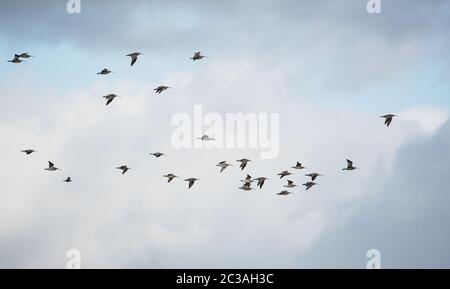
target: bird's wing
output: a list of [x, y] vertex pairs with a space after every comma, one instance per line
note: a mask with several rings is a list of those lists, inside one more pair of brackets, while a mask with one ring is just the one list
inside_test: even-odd
[[112, 102], [114, 98], [110, 97], [112, 98], [107, 98], [106, 106], [107, 105], [108, 105]]
[[191, 179], [189, 182], [189, 187], [187, 188], [191, 188], [194, 183], [193, 179], [192, 181]]
[[224, 171], [226, 167], [224, 166], [222, 166], [220, 172], [223, 172]]
[[137, 56], [135, 55], [128, 55], [131, 57], [132, 61], [131, 60], [131, 65], [132, 67], [137, 60]]
[[54, 164], [52, 162], [48, 161], [49, 165], [49, 167], [54, 167]]
[[353, 166], [353, 162], [351, 160], [347, 159], [348, 167], [352, 167]]
[[391, 116], [390, 118], [386, 118], [385, 123], [388, 127], [391, 123], [393, 119]]
[[293, 183], [293, 181], [289, 180], [288, 181], [288, 185], [292, 185]]

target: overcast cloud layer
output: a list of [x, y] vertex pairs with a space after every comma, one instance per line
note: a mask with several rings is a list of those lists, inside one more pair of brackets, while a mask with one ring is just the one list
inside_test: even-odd
[[[365, 268], [367, 249], [379, 249], [383, 267], [450, 267], [450, 255], [448, 155], [450, 128], [449, 122], [450, 6], [448, 1], [382, 0], [382, 14], [368, 15], [364, 0], [338, 1], [116, 1], [82, 0], [82, 14], [70, 16], [65, 9], [66, 1], [0, 1], [0, 160], [0, 267], [65, 267], [67, 250], [74, 248], [81, 250], [82, 267], [134, 268], [217, 267], [259, 268], [344, 267]], [[171, 144], [171, 117], [178, 112], [193, 114], [195, 104], [202, 105], [205, 112], [228, 113], [280, 113], [280, 153], [277, 159], [261, 160], [259, 149], [174, 149]], [[313, 190], [294, 189], [295, 194], [284, 198], [276, 196], [286, 182], [277, 179], [276, 174], [297, 162], [325, 175]], [[271, 177], [263, 189], [246, 192], [236, 189], [245, 174]], [[203, 179], [189, 191], [180, 179], [168, 185], [162, 175], [167, 173]], [[6, 63], [14, 54], [27, 51], [36, 56], [19, 65]], [[401, 116], [387, 129], [378, 116], [392, 112]], [[131, 69], [125, 55], [135, 51], [145, 53]], [[238, 170], [234, 161], [244, 157], [254, 160], [243, 173]], [[109, 93], [124, 95], [106, 108], [101, 96]], [[360, 171], [342, 172], [346, 158], [354, 159]], [[216, 164], [224, 159], [236, 166], [219, 175]], [[209, 58], [193, 64], [189, 59], [194, 51], [202, 51]], [[53, 161], [64, 171], [53, 173], [44, 172], [48, 159]], [[173, 86], [173, 90], [155, 96], [152, 88], [162, 84]], [[126, 163], [134, 169], [123, 176], [114, 167]], [[104, 66], [116, 72], [106, 78], [95, 75]], [[168, 153], [168, 158], [155, 159], [148, 156], [153, 150]], [[19, 150], [35, 147], [38, 153], [25, 157]], [[299, 185], [307, 180], [301, 172], [291, 178]], [[70, 184], [61, 182], [68, 174], [75, 180]]]

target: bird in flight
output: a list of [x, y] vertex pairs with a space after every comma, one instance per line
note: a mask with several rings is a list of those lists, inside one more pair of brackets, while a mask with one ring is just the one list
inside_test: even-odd
[[170, 173], [170, 174], [165, 175], [162, 177], [166, 177], [168, 179], [168, 183], [170, 183], [173, 179], [179, 177], [175, 175]]
[[34, 57], [28, 53], [20, 53], [22, 54], [18, 55], [18, 57], [23, 58], [27, 58]]
[[313, 182], [305, 182], [307, 183], [303, 184], [306, 188], [306, 190], [308, 190], [315, 185], [317, 185], [317, 183]]
[[158, 87], [154, 89], [155, 93], [160, 94], [164, 91], [170, 88], [171, 88], [173, 87], [165, 86], [158, 86]]
[[27, 155], [29, 155], [37, 151], [32, 149], [31, 149], [28, 149], [20, 151], [24, 153]]
[[212, 138], [207, 135], [203, 135], [201, 138], [197, 138], [203, 141], [211, 141], [216, 140]]
[[297, 162], [295, 166], [294, 166], [290, 168], [297, 169], [305, 169], [304, 165], [303, 167], [302, 164], [299, 162]]
[[19, 63], [24, 62], [20, 59], [20, 55], [16, 54], [15, 54], [14, 58], [12, 60], [8, 60], [8, 62], [15, 63]]
[[103, 69], [99, 72], [98, 71], [97, 75], [107, 75], [113, 72], [105, 68]]
[[240, 180], [240, 181], [245, 183], [249, 183], [253, 182], [252, 178], [248, 173], [246, 177], [244, 180]]
[[45, 170], [50, 171], [56, 171], [61, 169], [56, 168], [52, 162], [48, 161], [49, 166], [47, 167], [49, 168], [45, 168]]
[[243, 159], [238, 160], [236, 161], [241, 163], [240, 166], [241, 170], [242, 170], [248, 165], [246, 164], [252, 160], [246, 159], [245, 158]]
[[313, 181], [319, 176], [323, 176], [323, 175], [316, 173], [312, 173], [308, 174], [305, 174], [305, 176], [311, 177], [312, 182]]
[[393, 120], [394, 117], [398, 117], [396, 115], [392, 114], [389, 114], [385, 115], [379, 117], [384, 118], [385, 118], [385, 121], [384, 123], [388, 128], [389, 126]]
[[240, 187], [238, 188], [242, 190], [249, 191], [253, 189], [252, 187], [251, 189], [251, 182], [246, 182]]
[[289, 188], [293, 188], [296, 187], [296, 186], [293, 181], [289, 180], [287, 180], [288, 184], [283, 187]]
[[224, 171], [228, 166], [232, 166], [233, 165], [229, 164], [225, 161], [223, 161], [219, 162], [216, 166], [222, 167], [221, 168], [220, 173]]
[[122, 170], [122, 175], [126, 173], [127, 171], [131, 169], [132, 168], [130, 168], [125, 165], [121, 165], [123, 166], [116, 167], [116, 169]]
[[193, 57], [189, 58], [192, 59], [194, 61], [199, 60], [203, 58], [205, 58], [208, 56], [201, 55], [201, 52], [195, 52]]
[[342, 169], [343, 170], [347, 170], [349, 171], [354, 170], [359, 168], [353, 166], [353, 162], [351, 160], [347, 159], [347, 167]]
[[199, 179], [194, 178], [190, 178], [183, 180], [188, 182], [188, 189], [189, 189], [194, 185], [195, 181], [199, 181]]
[[137, 60], [139, 58], [137, 57], [144, 54], [137, 52], [135, 52], [127, 55], [125, 55], [131, 57], [131, 66], [133, 66]]
[[159, 152], [154, 152], [156, 153], [151, 153], [148, 155], [156, 156], [154, 157], [158, 158], [162, 156], [167, 156], [163, 153]]
[[257, 188], [258, 186], [261, 190], [266, 180], [267, 180], [269, 179], [264, 177], [260, 177], [253, 180], [259, 181], [257, 183]]
[[288, 191], [284, 190], [285, 191], [281, 191], [280, 193], [277, 193], [277, 195], [286, 196], [290, 194], [294, 194]]
[[106, 105], [108, 105], [117, 97], [121, 97], [115, 94], [109, 94], [102, 97], [105, 98], [107, 100]]
[[71, 177], [68, 177], [64, 180], [62, 181], [67, 183], [72, 182], [72, 181]]
[[284, 177], [285, 176], [293, 174], [287, 171], [284, 171], [278, 174], [280, 177], [280, 179]]

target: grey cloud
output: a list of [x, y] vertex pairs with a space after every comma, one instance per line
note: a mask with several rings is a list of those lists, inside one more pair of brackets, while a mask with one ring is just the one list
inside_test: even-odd
[[380, 184], [375, 183], [376, 189], [368, 188], [369, 193], [364, 195], [363, 199], [353, 204], [348, 215], [341, 212], [341, 218], [336, 221], [336, 226], [329, 230], [320, 237], [308, 253], [299, 258], [299, 263], [305, 267], [337, 267], [364, 268], [367, 262], [366, 253], [370, 248], [378, 249], [381, 253], [381, 263], [383, 268], [450, 268], [450, 252], [446, 249], [450, 241], [450, 214], [448, 208], [450, 200], [450, 186], [447, 180], [450, 163], [448, 152], [450, 145], [450, 123], [446, 123], [432, 138], [425, 137], [416, 140], [401, 148], [396, 157], [391, 175], [384, 175]]

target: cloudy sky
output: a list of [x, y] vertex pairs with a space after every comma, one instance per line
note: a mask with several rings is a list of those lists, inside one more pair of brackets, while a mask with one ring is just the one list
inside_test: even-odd
[[[443, 0], [381, 0], [382, 14], [367, 14], [365, 0], [276, 1], [272, 0], [224, 1], [199, 0], [123, 1], [81, 0], [81, 14], [67, 14], [65, 0], [0, 1], [0, 206], [0, 268], [64, 268], [68, 260], [65, 253], [70, 249], [79, 249], [83, 268], [366, 268], [366, 251], [377, 248], [381, 254], [382, 268], [415, 268], [450, 267], [450, 182], [448, 178], [450, 138], [449, 108], [450, 76], [450, 2]], [[194, 105], [201, 105], [205, 113], [280, 113], [280, 153], [276, 159], [260, 159], [259, 149], [175, 149], [171, 142], [173, 116], [177, 113], [193, 113]], [[286, 184], [275, 175], [300, 161], [310, 170], [325, 175], [313, 189], [294, 188], [294, 194], [284, 198], [276, 195]], [[262, 190], [244, 191], [237, 189], [245, 174], [271, 177]], [[216, 164], [224, 159], [231, 162], [244, 157], [254, 160], [243, 173], [235, 166], [219, 175]], [[190, 191], [179, 178], [168, 185], [162, 175], [167, 173], [202, 179]], [[36, 57], [19, 64], [8, 63], [15, 53], [28, 52]], [[386, 129], [380, 116], [391, 112], [400, 116]], [[131, 69], [126, 54], [137, 51], [145, 53]], [[342, 172], [346, 157], [354, 160], [360, 171]], [[123, 95], [106, 108], [101, 96], [111, 93]], [[189, 59], [194, 51], [202, 51], [209, 58], [194, 63]], [[151, 89], [162, 84], [175, 87], [157, 96]], [[50, 159], [63, 171], [52, 173], [43, 170]], [[114, 168], [124, 163], [134, 169], [123, 176]], [[154, 159], [147, 154], [154, 151], [166, 152], [168, 158]], [[292, 178], [298, 185], [308, 180], [298, 171]], [[105, 66], [115, 73], [101, 77], [95, 74]], [[39, 151], [27, 157], [20, 150], [31, 147]], [[70, 175], [74, 181], [68, 185], [61, 181]]]

